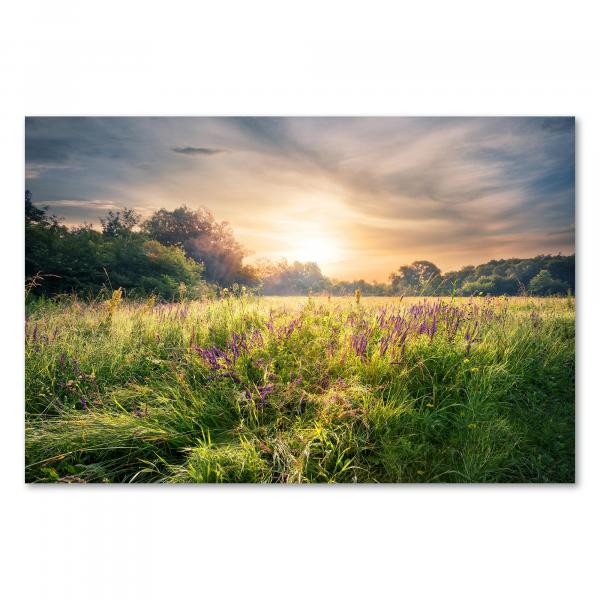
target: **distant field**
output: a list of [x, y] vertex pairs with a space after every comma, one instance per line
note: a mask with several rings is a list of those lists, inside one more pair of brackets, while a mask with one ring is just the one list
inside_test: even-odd
[[157, 305], [122, 301], [117, 296], [109, 303], [30, 302], [26, 327], [26, 482], [573, 482], [575, 475], [575, 309], [573, 298], [400, 298], [250, 297]]

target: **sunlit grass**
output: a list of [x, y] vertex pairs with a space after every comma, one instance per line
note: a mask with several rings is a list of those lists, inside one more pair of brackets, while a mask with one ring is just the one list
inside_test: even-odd
[[574, 481], [574, 303], [573, 299], [364, 298], [259, 298], [244, 296], [213, 301], [163, 305], [117, 301], [115, 305], [37, 302], [28, 307], [26, 354], [26, 481], [151, 482], [563, 482]]

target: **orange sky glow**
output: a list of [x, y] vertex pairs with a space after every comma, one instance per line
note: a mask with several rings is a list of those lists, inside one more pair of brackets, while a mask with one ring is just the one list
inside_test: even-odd
[[434, 262], [444, 271], [497, 258], [524, 257], [547, 253], [574, 252], [574, 120], [569, 118], [306, 118], [28, 118], [26, 126], [26, 183], [38, 205], [46, 205], [69, 224], [96, 223], [105, 212], [127, 206], [147, 215], [160, 208], [207, 206], [218, 220], [229, 221], [238, 240], [249, 250], [248, 263], [267, 258], [317, 262], [325, 275], [339, 279], [384, 280], [401, 265], [422, 259]]

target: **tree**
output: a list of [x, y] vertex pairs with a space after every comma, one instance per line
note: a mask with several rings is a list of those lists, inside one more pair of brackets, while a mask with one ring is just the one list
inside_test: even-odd
[[187, 241], [197, 237], [210, 236], [213, 228], [214, 218], [208, 210], [204, 209], [193, 211], [184, 205], [172, 211], [168, 211], [164, 208], [157, 211], [143, 223], [142, 228], [150, 238], [168, 246], [174, 245], [182, 247]]
[[26, 190], [25, 195], [25, 215], [26, 223], [38, 223], [42, 222], [46, 220], [46, 213], [45, 209], [41, 209], [34, 206], [32, 202], [32, 193], [28, 190]]
[[392, 288], [396, 293], [407, 294], [417, 294], [434, 290], [440, 282], [441, 271], [436, 265], [429, 261], [424, 260], [414, 261], [411, 265], [404, 265], [400, 267], [397, 273], [392, 273], [389, 278]]
[[230, 226], [227, 222], [217, 222], [211, 212], [204, 208], [193, 211], [184, 205], [172, 211], [161, 209], [153, 214], [142, 226], [143, 231], [152, 239], [168, 246], [177, 246], [184, 249], [188, 256], [204, 265], [206, 280], [228, 286], [235, 282], [249, 284], [256, 283], [256, 276], [252, 269], [242, 264], [246, 253], [242, 246], [236, 241]]
[[141, 219], [140, 215], [132, 209], [124, 208], [120, 211], [115, 212], [109, 210], [107, 217], [101, 220], [103, 234], [108, 237], [121, 237], [130, 235], [134, 229], [139, 223]]
[[331, 282], [324, 276], [316, 263], [312, 262], [303, 263], [296, 261], [290, 264], [285, 260], [275, 263], [268, 261], [263, 261], [258, 268], [259, 273], [262, 277], [263, 287], [263, 293], [270, 295], [305, 295], [309, 293], [319, 293], [331, 287]]
[[95, 296], [108, 284], [116, 288], [121, 286], [131, 295], [144, 295], [153, 294], [170, 299], [180, 297], [181, 284], [185, 285], [188, 295], [192, 296], [201, 284], [202, 265], [186, 256], [181, 248], [164, 246], [158, 242], [148, 240], [145, 234], [134, 231], [135, 215], [132, 211], [108, 215], [103, 221], [103, 232], [96, 231], [89, 225], [69, 229], [46, 215], [32, 212], [26, 203], [26, 277], [35, 278], [36, 284], [32, 289], [33, 294], [45, 294], [76, 293]]
[[465, 282], [460, 290], [461, 295], [468, 296], [479, 294], [502, 295], [515, 295], [518, 291], [518, 284], [517, 280], [503, 277], [497, 275], [485, 276], [485, 275], [474, 281]]
[[549, 270], [543, 268], [539, 273], [532, 278], [529, 284], [529, 288], [534, 294], [539, 295], [563, 294], [567, 292], [568, 284], [562, 281], [553, 278]]
[[437, 277], [441, 276], [441, 271], [436, 265], [429, 261], [424, 260], [420, 260], [412, 263], [412, 267], [418, 275], [420, 285], [425, 285], [432, 280]]

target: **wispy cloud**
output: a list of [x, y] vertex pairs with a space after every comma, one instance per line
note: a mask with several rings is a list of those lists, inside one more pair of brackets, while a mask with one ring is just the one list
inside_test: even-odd
[[[400, 263], [426, 257], [445, 269], [513, 255], [574, 251], [575, 131], [573, 118], [229, 118], [29, 118], [26, 123], [26, 156], [27, 184], [38, 204], [49, 204], [72, 222], [101, 217], [101, 206], [141, 206], [145, 213], [158, 207], [173, 208], [184, 203], [191, 207], [206, 206], [220, 219], [229, 220], [241, 241], [258, 256], [290, 256], [301, 241], [309, 245], [311, 236], [331, 237], [341, 249], [339, 260], [322, 265], [329, 275], [384, 279]], [[78, 199], [76, 203], [65, 204], [64, 199]], [[201, 160], [218, 155], [218, 160]]]
[[179, 147], [174, 147], [170, 149], [175, 153], [182, 154], [188, 156], [209, 156], [221, 153], [225, 151], [225, 150], [217, 148], [198, 147], [190, 146], [183, 146]]

